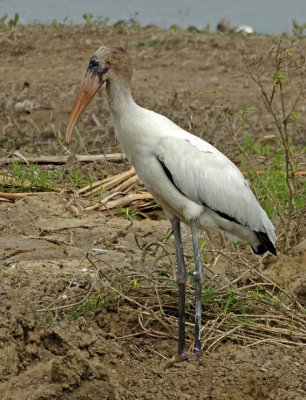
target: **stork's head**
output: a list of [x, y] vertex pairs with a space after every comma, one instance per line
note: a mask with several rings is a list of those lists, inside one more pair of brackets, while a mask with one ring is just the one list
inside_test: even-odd
[[71, 111], [66, 132], [66, 143], [70, 141], [73, 130], [82, 113], [100, 88], [105, 82], [110, 83], [118, 81], [124, 81], [129, 84], [132, 76], [132, 67], [128, 56], [125, 50], [120, 47], [115, 47], [101, 46], [91, 58], [85, 75]]

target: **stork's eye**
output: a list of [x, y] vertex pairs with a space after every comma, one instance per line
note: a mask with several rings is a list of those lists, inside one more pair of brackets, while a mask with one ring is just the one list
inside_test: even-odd
[[95, 56], [94, 56], [90, 59], [89, 66], [91, 68], [95, 68], [99, 67], [99, 59]]

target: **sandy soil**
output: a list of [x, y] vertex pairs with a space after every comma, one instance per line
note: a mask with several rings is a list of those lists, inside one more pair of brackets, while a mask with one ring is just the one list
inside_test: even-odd
[[[65, 299], [75, 299], [76, 309], [86, 297], [102, 286], [103, 280], [85, 254], [97, 248], [105, 251], [94, 256], [104, 274], [113, 273], [150, 275], [157, 268], [154, 252], [148, 252], [144, 262], [142, 249], [169, 233], [169, 223], [165, 220], [130, 219], [94, 211], [76, 216], [68, 207], [69, 193], [35, 193], [15, 203], [0, 203], [0, 308], [0, 400], [89, 399], [194, 399], [233, 400], [254, 399], [301, 400], [306, 398], [306, 353], [303, 346], [277, 346], [266, 343], [250, 347], [227, 340], [199, 361], [192, 360], [164, 369], [166, 362], [176, 351], [176, 332], [172, 338], [156, 338], [145, 334], [132, 336], [141, 329], [134, 308], [124, 303], [115, 308], [114, 303], [99, 310], [69, 321], [69, 312], [65, 308]], [[131, 54], [135, 71], [133, 85], [135, 99], [144, 106], [166, 115], [182, 126], [205, 138], [227, 154], [235, 155], [235, 146], [219, 114], [212, 113], [218, 106], [217, 92], [222, 101], [222, 108], [236, 115], [241, 104], [250, 104], [255, 110], [250, 118], [249, 127], [255, 137], [274, 132], [273, 122], [265, 114], [259, 98], [259, 92], [246, 72], [238, 48], [245, 48], [249, 57], [260, 57], [278, 42], [279, 38], [232, 38], [220, 35], [199, 35], [183, 32], [166, 32], [154, 29], [144, 30], [119, 30], [26, 28], [0, 31], [0, 71], [3, 78], [0, 84], [0, 132], [1, 154], [7, 156], [17, 150], [25, 154], [64, 154], [61, 140], [75, 94], [91, 54], [104, 42], [126, 47]], [[82, 154], [85, 148], [90, 153], [118, 151], [105, 101], [105, 94], [101, 91], [78, 125], [83, 141], [75, 139], [71, 150]], [[288, 252], [267, 258], [263, 267], [267, 276], [290, 290], [305, 304], [306, 239], [300, 234], [297, 244]], [[102, 172], [115, 173], [129, 168], [127, 164], [103, 163], [80, 167], [99, 178]], [[241, 270], [230, 270], [225, 258], [213, 266], [220, 277], [220, 282], [232, 280]], [[305, 137], [304, 119], [305, 114], [296, 126], [295, 142], [299, 146]], [[306, 41], [294, 45], [297, 62], [303, 60], [306, 48]], [[191, 249], [188, 228], [183, 228], [186, 248]], [[268, 65], [266, 75], [271, 78], [272, 65]], [[240, 129], [238, 137], [246, 132]], [[293, 90], [288, 95], [294, 97]]]

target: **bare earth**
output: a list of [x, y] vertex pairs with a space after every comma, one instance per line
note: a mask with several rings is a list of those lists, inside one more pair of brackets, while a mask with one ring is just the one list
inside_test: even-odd
[[[102, 284], [94, 266], [85, 256], [95, 248], [108, 251], [97, 256], [103, 272], [117, 271], [126, 274], [152, 274], [156, 266], [154, 252], [149, 252], [144, 261], [142, 248], [168, 234], [170, 226], [167, 220], [130, 219], [96, 211], [75, 215], [68, 206], [68, 193], [37, 193], [14, 203], [0, 203], [0, 400], [95, 399], [182, 399], [245, 400], [254, 399], [301, 400], [306, 398], [306, 354], [303, 346], [277, 346], [265, 343], [249, 347], [227, 340], [198, 361], [192, 359], [165, 369], [165, 362], [176, 353], [177, 333], [171, 338], [156, 338], [146, 334], [132, 336], [141, 330], [134, 308], [125, 304], [107, 307], [69, 322], [63, 295], [81, 300]], [[146, 107], [166, 115], [180, 125], [205, 138], [235, 160], [235, 147], [227, 129], [210, 111], [217, 105], [217, 95], [221, 98], [223, 107], [238, 113], [241, 103], [252, 105], [256, 110], [250, 121], [253, 137], [274, 133], [273, 120], [262, 118], [263, 110], [257, 89], [246, 72], [238, 48], [245, 48], [249, 55], [263, 54], [278, 43], [279, 38], [232, 38], [219, 35], [199, 35], [183, 32], [167, 32], [155, 29], [141, 30], [121, 30], [27, 28], [14, 30], [0, 30], [0, 116], [0, 130], [1, 156], [7, 156], [17, 150], [23, 154], [63, 154], [65, 150], [58, 139], [63, 136], [72, 103], [90, 56], [103, 43], [124, 46], [130, 53], [134, 67], [133, 91], [136, 101]], [[76, 153], [112, 153], [118, 150], [107, 109], [104, 90], [101, 90], [77, 126], [83, 136], [76, 135], [71, 150]], [[305, 304], [306, 239], [300, 234], [298, 241], [289, 252], [267, 257], [262, 267], [266, 275], [290, 290]], [[102, 171], [113, 174], [130, 168], [126, 163], [102, 163], [81, 166], [85, 172], [92, 172], [98, 179]], [[231, 271], [225, 259], [221, 259], [214, 267], [222, 282], [231, 280], [242, 271]], [[301, 41], [293, 47], [298, 60], [303, 60], [306, 50], [306, 41]], [[301, 121], [294, 139], [299, 146], [305, 137], [305, 129]], [[184, 243], [190, 250], [190, 238], [185, 227]], [[174, 248], [170, 257], [174, 260]]]

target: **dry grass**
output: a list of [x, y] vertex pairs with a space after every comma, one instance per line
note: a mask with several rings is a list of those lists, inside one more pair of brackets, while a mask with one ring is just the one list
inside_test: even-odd
[[[244, 271], [225, 286], [216, 274], [210, 279], [206, 278], [202, 291], [203, 312], [202, 317], [202, 343], [204, 352], [213, 352], [227, 340], [247, 346], [254, 346], [266, 342], [280, 346], [306, 346], [306, 331], [305, 310], [293, 293], [282, 288], [256, 269], [255, 264], [247, 259], [238, 252], [224, 252], [214, 251], [216, 256], [225, 257], [230, 264], [239, 264], [244, 266]], [[96, 255], [88, 253], [80, 265], [86, 261], [95, 271], [85, 295], [75, 290], [66, 298], [61, 295], [40, 311], [52, 316], [57, 320], [60, 312], [61, 318], [73, 319], [82, 316], [86, 318], [93, 314], [99, 313], [101, 309], [110, 307], [114, 310], [126, 312], [128, 306], [129, 315], [137, 315], [138, 329], [133, 326], [125, 326], [121, 336], [114, 337], [115, 340], [126, 340], [134, 335], [177, 340], [178, 323], [177, 312], [177, 290], [175, 280], [167, 274], [152, 272], [151, 276], [134, 272], [122, 274]], [[188, 280], [186, 291], [186, 337], [192, 353], [194, 325], [193, 280]], [[168, 271], [172, 271], [174, 255], [170, 253], [167, 244], [160, 247], [167, 260]], [[148, 250], [147, 245], [144, 250], [144, 258]], [[71, 281], [78, 280], [76, 275]], [[65, 292], [69, 290], [70, 283]], [[154, 246], [159, 245], [155, 241]]]

